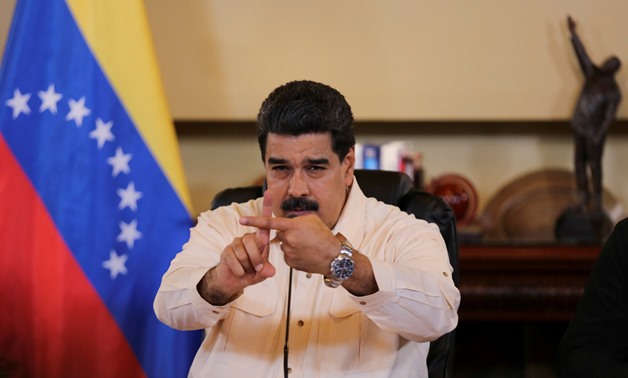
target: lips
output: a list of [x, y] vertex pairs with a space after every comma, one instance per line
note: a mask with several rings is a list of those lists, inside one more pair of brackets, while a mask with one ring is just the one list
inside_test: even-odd
[[291, 218], [297, 217], [298, 216], [302, 216], [307, 214], [311, 212], [312, 211], [308, 210], [294, 209], [296, 210], [292, 210], [287, 213], [286, 217]]

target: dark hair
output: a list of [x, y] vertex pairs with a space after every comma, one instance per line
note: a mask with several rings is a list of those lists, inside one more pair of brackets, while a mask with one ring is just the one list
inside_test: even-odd
[[295, 136], [312, 133], [331, 133], [332, 149], [342, 162], [351, 147], [355, 145], [355, 140], [353, 128], [353, 115], [349, 105], [342, 94], [332, 87], [316, 82], [303, 80], [290, 82], [274, 89], [262, 104], [257, 119], [257, 131], [262, 160], [265, 161], [267, 135], [271, 133]]

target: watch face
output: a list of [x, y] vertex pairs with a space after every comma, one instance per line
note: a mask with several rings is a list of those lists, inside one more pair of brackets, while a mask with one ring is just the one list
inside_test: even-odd
[[334, 261], [333, 268], [333, 274], [337, 279], [344, 280], [348, 278], [352, 275], [354, 268], [354, 263], [353, 259], [349, 258], [341, 258]]

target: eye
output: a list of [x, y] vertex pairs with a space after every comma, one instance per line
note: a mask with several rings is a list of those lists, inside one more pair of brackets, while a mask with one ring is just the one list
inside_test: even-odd
[[327, 168], [325, 166], [315, 165], [311, 165], [313, 166], [308, 166], [306, 169], [307, 174], [311, 177], [318, 177], [323, 176], [326, 171]]
[[287, 171], [289, 168], [286, 166], [273, 166], [271, 169], [274, 171]]
[[275, 165], [270, 168], [272, 177], [279, 179], [281, 179], [286, 178], [290, 176], [291, 171], [290, 167], [289, 167], [285, 165]]

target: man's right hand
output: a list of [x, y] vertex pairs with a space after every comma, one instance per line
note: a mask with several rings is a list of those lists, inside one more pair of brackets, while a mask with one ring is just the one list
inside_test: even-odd
[[[274, 275], [276, 271], [273, 265], [268, 260], [269, 256], [269, 230], [258, 229], [256, 233], [249, 233], [235, 239], [223, 251], [218, 265], [208, 271], [196, 287], [203, 298], [213, 305], [223, 305], [231, 301], [248, 286], [256, 284]], [[262, 216], [272, 217], [272, 193], [268, 191], [264, 194]]]

